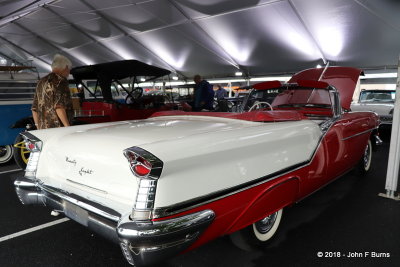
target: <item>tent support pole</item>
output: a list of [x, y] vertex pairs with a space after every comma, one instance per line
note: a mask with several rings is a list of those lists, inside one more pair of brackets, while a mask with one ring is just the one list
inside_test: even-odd
[[400, 158], [400, 96], [400, 58], [399, 56], [398, 71], [396, 87], [396, 96], [394, 108], [393, 113], [393, 118], [391, 134], [388, 163], [385, 188], [386, 190], [386, 194], [380, 193], [379, 196], [395, 200], [400, 200], [400, 196], [395, 194], [397, 189], [399, 172]]

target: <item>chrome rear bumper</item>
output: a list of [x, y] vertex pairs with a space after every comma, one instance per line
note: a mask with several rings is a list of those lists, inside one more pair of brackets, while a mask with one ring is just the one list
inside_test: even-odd
[[119, 213], [106, 207], [61, 190], [44, 185], [37, 180], [36, 181], [25, 178], [18, 178], [14, 183], [17, 195], [23, 204], [37, 204], [47, 206], [56, 211], [63, 212], [66, 216], [114, 242], [119, 244], [126, 259], [132, 265], [139, 266], [152, 264], [175, 255], [184, 250], [196, 241], [201, 234], [213, 220], [215, 216], [214, 212], [210, 210], [205, 210], [175, 218], [166, 220], [155, 221], [150, 223], [141, 223], [133, 221], [129, 218], [129, 214], [121, 216]]

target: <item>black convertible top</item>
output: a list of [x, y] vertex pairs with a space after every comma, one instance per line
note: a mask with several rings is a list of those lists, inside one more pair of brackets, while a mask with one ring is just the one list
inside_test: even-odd
[[83, 66], [76, 67], [71, 69], [71, 73], [75, 80], [79, 81], [88, 79], [101, 79], [118, 80], [130, 77], [140, 76], [144, 76], [151, 77], [152, 79], [166, 75], [172, 73], [168, 70], [157, 67], [135, 60], [124, 60], [122, 61], [116, 61], [91, 65]]

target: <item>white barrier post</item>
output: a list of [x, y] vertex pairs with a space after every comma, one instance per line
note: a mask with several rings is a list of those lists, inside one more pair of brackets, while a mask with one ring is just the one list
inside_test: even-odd
[[400, 200], [400, 196], [394, 196], [397, 189], [398, 181], [399, 170], [400, 160], [400, 56], [399, 61], [397, 78], [396, 89], [396, 96], [394, 108], [393, 113], [393, 118], [391, 134], [388, 163], [385, 188], [386, 190], [386, 194], [381, 193], [380, 196], [396, 200]]

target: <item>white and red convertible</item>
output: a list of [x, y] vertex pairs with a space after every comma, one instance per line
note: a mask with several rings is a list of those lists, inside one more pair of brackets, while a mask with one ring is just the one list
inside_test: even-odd
[[[130, 264], [139, 266], [153, 263], [197, 247], [222, 235], [230, 235], [235, 244], [245, 248], [261, 245], [273, 236], [277, 229], [285, 207], [295, 203], [338, 177], [355, 168], [364, 174], [370, 169], [373, 147], [380, 141], [377, 137], [378, 116], [371, 112], [349, 112], [350, 104], [361, 70], [347, 67], [330, 67], [325, 69], [311, 69], [296, 73], [286, 85], [276, 81], [256, 84], [243, 104], [241, 113], [167, 111], [155, 114], [150, 119], [85, 125], [27, 132], [23, 134], [31, 154], [24, 176], [15, 181], [16, 191], [23, 204], [44, 204], [119, 244], [126, 259]], [[270, 102], [271, 91], [277, 96]]]

